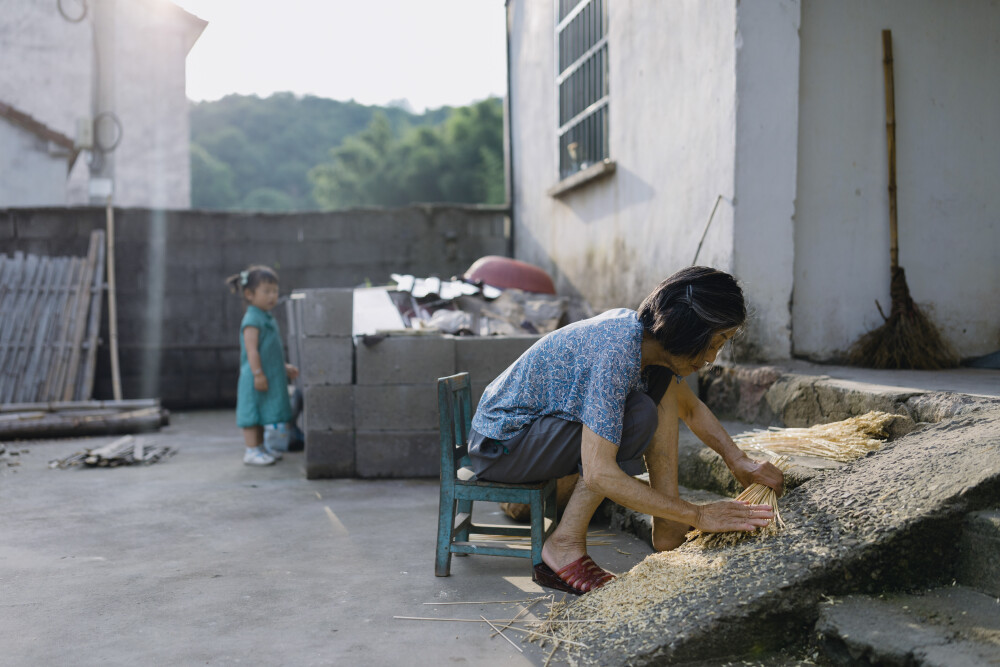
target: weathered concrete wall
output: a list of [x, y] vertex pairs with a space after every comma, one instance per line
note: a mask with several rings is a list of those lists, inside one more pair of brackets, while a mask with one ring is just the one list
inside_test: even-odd
[[733, 244], [733, 272], [740, 280], [754, 316], [746, 335], [741, 338], [740, 359], [785, 359], [791, 355], [791, 300], [793, 284], [794, 240], [793, 222], [796, 192], [797, 117], [799, 86], [799, 0], [737, 3], [736, 94], [737, 99]]
[[998, 62], [1000, 5], [989, 0], [965, 3], [778, 0], [751, 3], [726, 0], [612, 3], [609, 16], [610, 154], [616, 172], [555, 197], [545, 192], [557, 182], [555, 26], [551, 3], [541, 0], [512, 0], [508, 4], [511, 62], [510, 118], [515, 256], [547, 268], [563, 293], [579, 292], [597, 308], [635, 306], [660, 279], [691, 262], [715, 202], [722, 197], [697, 261], [733, 272], [743, 284], [753, 316], [737, 358], [741, 361], [781, 360], [795, 355], [818, 361], [834, 360], [863, 332], [881, 323], [874, 300], [888, 308], [888, 222], [884, 96], [880, 31], [892, 27], [895, 40], [900, 241], [900, 260], [908, 273], [913, 297], [928, 310], [963, 357], [985, 355], [1000, 346], [1000, 311], [995, 306], [1000, 278], [1000, 196], [987, 175], [1000, 172], [1000, 127], [993, 120], [1000, 105], [1000, 77], [986, 63]]
[[796, 213], [793, 333], [795, 355], [821, 361], [835, 357], [864, 332], [883, 323], [874, 301], [889, 309], [889, 244], [887, 155], [881, 29], [892, 29], [894, 62], [900, 266], [905, 267], [912, 296], [930, 315], [963, 356], [980, 356], [1000, 347], [1000, 312], [997, 288], [1000, 283], [1000, 196], [992, 175], [1000, 173], [1000, 76], [996, 73], [1000, 55], [1000, 4], [989, 0], [974, 0], [957, 4], [926, 0], [871, 3], [859, 0], [832, 3], [805, 0], [802, 4], [798, 179]]
[[[223, 279], [253, 263], [267, 264], [279, 270], [282, 295], [301, 288], [352, 287], [370, 280], [374, 284], [388, 283], [392, 272], [448, 277], [461, 274], [479, 257], [490, 254], [506, 255], [505, 211], [497, 207], [426, 206], [395, 209], [364, 209], [327, 213], [272, 215], [121, 209], [115, 210], [118, 318], [124, 393], [126, 397], [160, 397], [168, 407], [204, 407], [234, 404], [239, 349], [238, 326], [243, 313], [242, 299], [228, 292]], [[105, 210], [89, 208], [0, 209], [0, 253], [21, 252], [57, 256], [85, 256], [90, 232], [105, 226]], [[109, 369], [98, 368], [97, 397], [110, 397]], [[107, 364], [107, 350], [101, 349], [98, 359]], [[283, 307], [275, 314], [284, 321]]]
[[[515, 257], [544, 267], [554, 276], [559, 292], [582, 294], [597, 310], [622, 306], [635, 307], [662, 278], [690, 264], [718, 194], [732, 200], [734, 189], [736, 3], [729, 0], [670, 2], [612, 2], [609, 11], [610, 158], [617, 164], [614, 174], [554, 198], [545, 192], [558, 182], [556, 77], [553, 4], [547, 0], [512, 0], [508, 5], [511, 44], [511, 135], [514, 186]], [[733, 210], [730, 203], [720, 204], [698, 262], [732, 270]]]
[[0, 202], [8, 202], [12, 206], [50, 206], [63, 204], [65, 200], [67, 169], [67, 158], [54, 150], [50, 152], [49, 142], [5, 119], [0, 118], [0, 185]]

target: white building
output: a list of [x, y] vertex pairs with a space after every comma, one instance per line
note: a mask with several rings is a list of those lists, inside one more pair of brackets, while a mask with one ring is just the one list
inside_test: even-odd
[[[190, 207], [190, 173], [188, 108], [185, 90], [185, 58], [207, 23], [165, 0], [90, 0], [86, 3], [66, 0], [6, 0], [0, 20], [0, 102], [13, 113], [0, 114], [0, 207], [86, 204], [91, 200], [89, 182], [92, 176], [113, 181], [115, 203], [120, 206], [184, 208]], [[18, 118], [27, 117], [40, 128], [87, 147], [87, 129], [94, 128], [97, 147], [76, 155], [76, 150], [53, 150], [52, 142], [26, 128]], [[59, 162], [61, 174], [52, 165]]]
[[797, 356], [817, 360], [835, 359], [861, 334], [881, 323], [875, 300], [887, 311], [890, 300], [886, 122], [881, 31], [891, 29], [894, 51], [900, 266], [905, 267], [912, 295], [964, 357], [983, 355], [1000, 348], [1000, 17], [1000, 4], [994, 1], [883, 0], [508, 0], [509, 138], [515, 257], [550, 269], [561, 292], [582, 294], [597, 307], [634, 306], [664, 277], [694, 261], [731, 271], [742, 281], [755, 315], [741, 359], [777, 360]]

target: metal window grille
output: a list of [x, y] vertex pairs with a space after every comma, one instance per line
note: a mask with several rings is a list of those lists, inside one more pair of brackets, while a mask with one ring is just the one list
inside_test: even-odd
[[608, 110], [609, 102], [607, 26], [609, 0], [556, 0], [558, 57], [557, 62], [559, 162], [560, 179], [608, 158]]

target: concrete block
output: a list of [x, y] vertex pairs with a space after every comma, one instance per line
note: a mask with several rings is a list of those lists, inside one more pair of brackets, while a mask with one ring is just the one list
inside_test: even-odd
[[402, 430], [422, 430], [437, 429], [439, 424], [436, 382], [417, 385], [409, 385], [355, 386], [354, 413], [355, 426], [359, 431]]
[[357, 385], [376, 385], [434, 383], [437, 378], [455, 374], [455, 337], [445, 335], [403, 335], [399, 336], [389, 336], [371, 345], [359, 343], [357, 347]]
[[305, 431], [305, 463], [307, 479], [355, 477], [355, 437], [354, 432], [349, 430], [337, 431]]
[[354, 428], [353, 398], [353, 387], [349, 385], [322, 385], [305, 387], [303, 394], [304, 407], [303, 420], [303, 429], [307, 431], [322, 430], [350, 430]]
[[297, 290], [293, 295], [293, 301], [299, 312], [299, 321], [302, 327], [298, 335], [311, 336], [350, 336], [352, 332], [353, 304], [353, 288], [341, 289], [315, 289]]
[[7, 214], [8, 215], [0, 215], [0, 240], [12, 240], [15, 236], [14, 230], [15, 228], [13, 219], [11, 215]]
[[351, 385], [353, 376], [354, 356], [353, 341], [351, 337], [310, 338], [299, 339], [301, 358], [300, 372], [303, 386], [328, 385]]
[[440, 450], [438, 430], [377, 431], [359, 431], [356, 435], [356, 471], [358, 477], [367, 478], [389, 477], [396, 478], [425, 477], [438, 477], [440, 473]]
[[1000, 552], [1000, 509], [970, 513], [964, 520], [962, 536], [959, 545], [959, 556], [957, 577], [960, 583], [976, 588], [993, 596], [1000, 597], [1000, 563], [996, 557]]
[[455, 338], [455, 372], [469, 372], [471, 380], [475, 383], [482, 382], [487, 384], [494, 379], [542, 336], [526, 335], [524, 336], [490, 336], [486, 337], [470, 336]]

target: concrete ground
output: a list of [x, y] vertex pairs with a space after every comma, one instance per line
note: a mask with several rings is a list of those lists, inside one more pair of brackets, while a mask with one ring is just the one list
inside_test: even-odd
[[[437, 480], [305, 480], [302, 453], [293, 453], [273, 468], [248, 468], [241, 464], [242, 438], [229, 411], [174, 413], [169, 427], [141, 438], [178, 449], [176, 456], [148, 467], [49, 470], [48, 461], [111, 442], [113, 437], [6, 443], [8, 453], [0, 458], [0, 663], [6, 665], [226, 665], [408, 665], [412, 664], [541, 665], [550, 649], [518, 641], [522, 653], [480, 623], [401, 620], [394, 616], [509, 620], [519, 612], [516, 603], [544, 593], [531, 581], [528, 560], [482, 556], [454, 558], [450, 578], [433, 576], [438, 497]], [[956, 391], [982, 396], [1000, 396], [1000, 371], [964, 369], [945, 373], [865, 371], [795, 363], [785, 370], [849, 381], [929, 391]], [[614, 572], [625, 572], [651, 552], [648, 546], [631, 535], [615, 534], [608, 545], [591, 547], [594, 559]], [[478, 521], [498, 522], [504, 519], [495, 504], [477, 509]], [[427, 605], [432, 602], [509, 602], [505, 604]]]
[[[535, 665], [544, 663], [550, 649], [516, 641], [523, 654], [480, 623], [398, 620], [393, 616], [511, 620], [520, 609], [512, 602], [538, 597], [544, 590], [531, 582], [529, 560], [486, 556], [453, 557], [451, 577], [438, 579], [433, 572], [438, 496], [437, 480], [305, 480], [301, 453], [292, 453], [272, 468], [250, 468], [241, 464], [242, 438], [229, 411], [174, 413], [169, 427], [141, 438], [178, 449], [176, 456], [147, 467], [48, 469], [47, 461], [110, 442], [113, 437], [6, 443], [9, 452], [0, 461], [0, 663], [13, 666], [56, 665], [413, 665], [422, 664]], [[593, 546], [592, 556], [614, 572], [626, 571], [651, 552], [649, 547], [630, 535], [615, 535], [607, 546]], [[485, 505], [476, 512], [478, 522], [504, 521], [497, 505]], [[512, 601], [508, 604], [428, 606], [425, 602]]]

